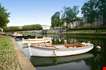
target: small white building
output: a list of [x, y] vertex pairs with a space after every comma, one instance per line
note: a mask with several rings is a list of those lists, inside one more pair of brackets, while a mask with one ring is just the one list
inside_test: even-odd
[[47, 30], [51, 28], [50, 27], [49, 25], [42, 25], [43, 30]]

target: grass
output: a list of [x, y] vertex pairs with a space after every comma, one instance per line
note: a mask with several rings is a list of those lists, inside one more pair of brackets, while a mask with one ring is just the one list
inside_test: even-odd
[[20, 67], [18, 62], [16, 58], [16, 53], [14, 48], [12, 42], [11, 38], [7, 36], [1, 36], [0, 34], [0, 70], [20, 70]]

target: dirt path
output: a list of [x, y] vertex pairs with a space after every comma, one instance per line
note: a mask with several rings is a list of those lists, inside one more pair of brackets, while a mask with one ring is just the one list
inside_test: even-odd
[[35, 68], [31, 63], [28, 58], [26, 58], [19, 48], [16, 47], [16, 43], [14, 39], [12, 37], [12, 39], [14, 46], [14, 47], [16, 51], [17, 58], [21, 67], [22, 70], [37, 70]]

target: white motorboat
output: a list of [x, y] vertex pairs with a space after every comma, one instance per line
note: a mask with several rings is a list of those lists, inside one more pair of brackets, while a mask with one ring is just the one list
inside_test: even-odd
[[[35, 40], [29, 40], [29, 43], [28, 41], [28, 39], [26, 43], [28, 43], [29, 48], [28, 46], [29, 50], [30, 56], [34, 56], [47, 57], [51, 57], [64, 56], [75, 55], [84, 53], [88, 52], [93, 49], [94, 45], [90, 43], [82, 43], [72, 44], [58, 45], [51, 45], [51, 40], [50, 39], [44, 40], [42, 38], [40, 42], [40, 39], [37, 40], [39, 41]], [[25, 41], [24, 42], [25, 44]]]
[[[74, 55], [85, 53], [93, 49], [93, 44], [87, 43], [86, 43], [84, 47], [76, 47], [78, 48], [74, 47], [65, 48], [64, 45], [56, 45], [55, 48], [49, 47], [27, 47], [29, 48], [29, 52], [31, 56], [36, 56], [49, 57], [61, 56], [65, 56]], [[61, 48], [60, 49], [60, 47], [61, 47]]]

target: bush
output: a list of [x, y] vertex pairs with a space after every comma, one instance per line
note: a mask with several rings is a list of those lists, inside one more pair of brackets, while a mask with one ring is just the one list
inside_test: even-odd
[[42, 30], [43, 29], [41, 25], [40, 24], [37, 24], [33, 25], [28, 25], [20, 26], [16, 26], [6, 27], [8, 28], [4, 31], [8, 32], [12, 31], [10, 32], [19, 31], [33, 30]]

